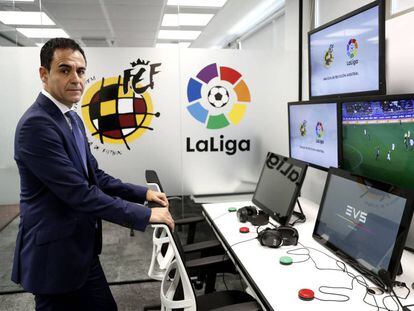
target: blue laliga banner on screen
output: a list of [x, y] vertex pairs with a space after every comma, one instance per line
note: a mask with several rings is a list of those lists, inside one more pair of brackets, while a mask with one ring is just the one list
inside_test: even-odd
[[298, 159], [321, 166], [329, 168], [331, 166], [338, 167], [338, 152], [337, 129], [337, 116], [336, 103], [330, 103], [326, 104], [318, 104], [296, 105], [290, 106], [290, 133], [291, 155], [292, 158]]
[[368, 10], [328, 27], [314, 33], [310, 37], [311, 90], [311, 96], [318, 96], [378, 90], [379, 86], [379, 49], [378, 16], [379, 10], [377, 6]]

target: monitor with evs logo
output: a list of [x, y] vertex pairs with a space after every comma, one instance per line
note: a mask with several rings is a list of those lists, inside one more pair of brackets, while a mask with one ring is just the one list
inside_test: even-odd
[[385, 94], [385, 10], [384, 1], [378, 0], [313, 30], [308, 33], [309, 82], [309, 95], [311, 99], [327, 97], [339, 97], [360, 94]]
[[313, 237], [319, 242], [379, 286], [386, 287], [378, 276], [378, 272], [383, 269], [388, 271], [393, 280], [399, 268], [401, 257], [406, 240], [413, 212], [413, 193], [385, 183], [362, 177], [340, 169], [332, 168], [329, 171], [313, 233]]
[[267, 155], [252, 201], [257, 206], [283, 226], [288, 224], [292, 215], [307, 169], [307, 164], [303, 162], [270, 152]]
[[292, 102], [288, 103], [289, 143], [290, 157], [309, 163], [310, 165], [320, 169], [326, 170], [330, 167], [338, 167], [340, 164], [339, 154], [341, 156], [339, 138], [340, 111], [336, 102], [309, 101], [311, 102]]

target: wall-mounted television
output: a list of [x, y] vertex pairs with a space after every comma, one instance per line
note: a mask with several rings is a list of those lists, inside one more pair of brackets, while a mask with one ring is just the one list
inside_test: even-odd
[[321, 169], [326, 170], [330, 167], [337, 167], [340, 165], [341, 145], [339, 137], [340, 130], [339, 126], [340, 122], [340, 111], [336, 102], [306, 101], [308, 102], [288, 102], [289, 143], [289, 147], [290, 157], [296, 159], [309, 163], [312, 166]]
[[353, 95], [385, 94], [386, 89], [385, 82], [385, 10], [384, 1], [379, 0], [371, 3], [317, 28], [308, 33], [309, 84], [309, 99], [335, 97], [341, 97]]
[[342, 164], [343, 168], [354, 173], [382, 181], [408, 189], [414, 190], [414, 94], [403, 94], [401, 95], [373, 96], [348, 99], [342, 103]]

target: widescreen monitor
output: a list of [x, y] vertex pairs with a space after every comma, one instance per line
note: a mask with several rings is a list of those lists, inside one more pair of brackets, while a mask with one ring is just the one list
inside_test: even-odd
[[342, 103], [342, 132], [343, 168], [358, 174], [412, 190], [414, 185], [414, 94], [406, 94], [402, 95], [374, 96], [352, 99]]
[[394, 186], [355, 175], [347, 171], [331, 168], [328, 174], [318, 214], [313, 233], [313, 237], [320, 243], [374, 282], [382, 287], [386, 287], [378, 277], [378, 270], [383, 269], [388, 270], [393, 280], [400, 266], [400, 261], [413, 212], [413, 198], [412, 193], [403, 190]]
[[341, 145], [339, 142], [339, 121], [340, 119], [338, 106], [336, 102], [329, 103], [319, 102], [290, 102], [288, 106], [289, 138], [289, 143], [290, 157], [306, 162], [315, 167], [326, 170], [330, 167], [338, 167], [340, 160], [339, 156], [341, 153], [339, 149]]
[[384, 1], [376, 1], [315, 29], [308, 33], [309, 81], [309, 95], [311, 99], [327, 97], [339, 97], [352, 95], [385, 94], [385, 18]]
[[292, 215], [307, 169], [307, 164], [303, 162], [270, 152], [267, 155], [252, 201], [257, 206], [278, 222], [281, 225], [287, 225]]

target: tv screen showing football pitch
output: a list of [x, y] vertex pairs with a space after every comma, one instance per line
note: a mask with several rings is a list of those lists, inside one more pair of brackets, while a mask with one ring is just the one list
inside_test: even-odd
[[408, 189], [414, 189], [414, 97], [410, 99], [344, 102], [342, 104], [343, 168], [354, 173], [390, 183]]

